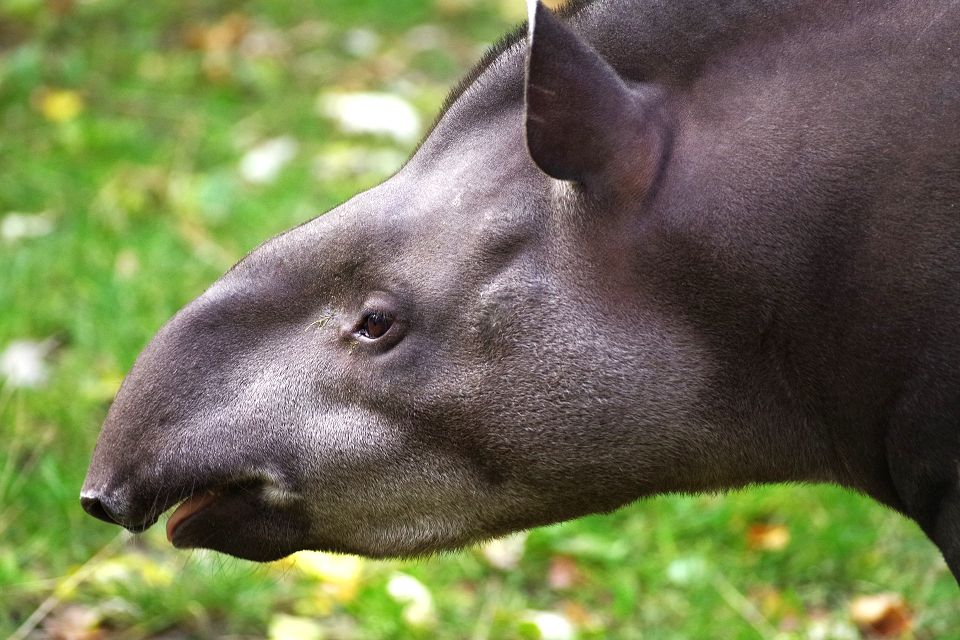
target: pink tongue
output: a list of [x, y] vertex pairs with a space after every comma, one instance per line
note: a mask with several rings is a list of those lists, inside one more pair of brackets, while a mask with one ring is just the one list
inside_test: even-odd
[[168, 541], [171, 541], [178, 526], [186, 519], [193, 514], [206, 508], [216, 500], [216, 496], [209, 493], [205, 493], [191, 497], [183, 502], [172, 514], [166, 524], [166, 533]]

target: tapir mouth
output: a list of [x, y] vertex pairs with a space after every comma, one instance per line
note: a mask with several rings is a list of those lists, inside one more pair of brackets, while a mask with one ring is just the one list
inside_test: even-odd
[[194, 515], [206, 509], [219, 499], [220, 495], [218, 492], [208, 491], [190, 497], [184, 501], [174, 510], [166, 524], [166, 535], [169, 542], [173, 543], [173, 539], [178, 527], [185, 521]]
[[[166, 524], [166, 535], [169, 542], [176, 548], [191, 548], [202, 547], [219, 549], [218, 541], [233, 540], [247, 536], [256, 526], [256, 521], [268, 518], [291, 499], [292, 494], [271, 474], [261, 473], [207, 488], [201, 487], [183, 500], [173, 511]], [[234, 555], [242, 555], [234, 551]]]

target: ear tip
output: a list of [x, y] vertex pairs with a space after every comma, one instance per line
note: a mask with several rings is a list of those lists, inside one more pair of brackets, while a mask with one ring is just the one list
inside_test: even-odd
[[532, 34], [536, 20], [536, 15], [539, 7], [541, 3], [537, 0], [526, 0], [528, 17], [528, 27], [531, 34]]
[[552, 31], [562, 24], [557, 15], [540, 0], [527, 0], [528, 16], [528, 36], [531, 43], [534, 39], [535, 31], [540, 30], [547, 30]]

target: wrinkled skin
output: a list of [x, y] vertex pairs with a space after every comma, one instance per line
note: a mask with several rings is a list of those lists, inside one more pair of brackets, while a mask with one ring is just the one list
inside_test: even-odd
[[[644, 495], [786, 481], [834, 482], [859, 490], [917, 520], [940, 547], [955, 574], [960, 570], [960, 268], [960, 57], [952, 43], [960, 25], [960, 8], [919, 0], [856, 7], [854, 3], [796, 2], [655, 3], [600, 0], [568, 17], [569, 28], [541, 7], [530, 36], [506, 47], [458, 97], [408, 164], [395, 177], [324, 215], [262, 244], [163, 327], [138, 358], [107, 417], [83, 491], [84, 507], [100, 518], [140, 530], [189, 496], [214, 496], [171, 531], [175, 546], [209, 548], [245, 558], [268, 561], [305, 548], [380, 556], [416, 555], [624, 505]], [[370, 315], [393, 322], [381, 337], [366, 335]]]

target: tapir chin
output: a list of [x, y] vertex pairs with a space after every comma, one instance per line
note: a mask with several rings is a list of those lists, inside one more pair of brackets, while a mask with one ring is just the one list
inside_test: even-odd
[[261, 244], [166, 324], [140, 354], [106, 418], [80, 498], [89, 514], [138, 532], [178, 503], [166, 529], [174, 546], [207, 548], [263, 562], [306, 548], [384, 557], [415, 556], [619, 507], [645, 496], [785, 482], [831, 482], [863, 493], [915, 520], [940, 549], [956, 577], [960, 569], [960, 3], [937, 0], [595, 0], [555, 13], [531, 1], [528, 27], [496, 46], [456, 90], [426, 140], [396, 175], [333, 210]]

